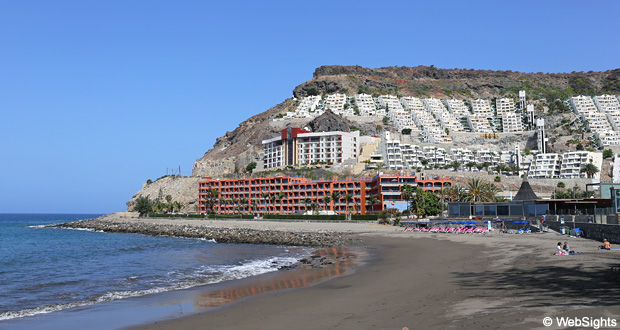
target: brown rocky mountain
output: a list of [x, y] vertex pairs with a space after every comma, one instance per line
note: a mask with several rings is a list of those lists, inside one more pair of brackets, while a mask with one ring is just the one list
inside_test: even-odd
[[[308, 95], [319, 95], [339, 92], [351, 95], [361, 92], [367, 93], [420, 96], [432, 96], [438, 98], [493, 98], [501, 96], [517, 97], [519, 90], [526, 90], [529, 99], [539, 99], [537, 109], [558, 99], [562, 100], [574, 95], [585, 94], [620, 93], [620, 69], [600, 72], [544, 73], [523, 73], [519, 72], [464, 69], [440, 69], [432, 66], [368, 68], [357, 66], [320, 66], [315, 71], [312, 79], [296, 87], [293, 91], [293, 95], [298, 98]], [[185, 192], [198, 190], [196, 177], [208, 176], [217, 177], [243, 172], [247, 164], [257, 160], [262, 149], [261, 141], [277, 136], [284, 127], [305, 127], [315, 131], [341, 130], [346, 131], [353, 127], [363, 130], [368, 134], [377, 134], [377, 122], [349, 120], [329, 112], [314, 119], [299, 119], [287, 121], [273, 121], [279, 115], [296, 108], [295, 99], [290, 98], [275, 106], [244, 121], [234, 130], [217, 139], [213, 147], [194, 163], [192, 175], [195, 178], [177, 178], [172, 186], [163, 181], [154, 183], [149, 189], [149, 196], [162, 189], [185, 204], [185, 211], [190, 211], [196, 200]], [[136, 198], [146, 192], [143, 188], [128, 203], [128, 209], [132, 208]], [[550, 127], [549, 131], [560, 128]]]
[[387, 93], [417, 96], [490, 98], [505, 95], [515, 95], [520, 90], [526, 90], [528, 95], [551, 100], [571, 94], [588, 94], [608, 92], [617, 94], [620, 90], [620, 69], [601, 72], [543, 73], [524, 73], [520, 72], [464, 69], [440, 69], [433, 66], [401, 67], [387, 67], [372, 69], [359, 66], [348, 66], [333, 65], [316, 68], [312, 79], [296, 87], [293, 93], [295, 97], [302, 97], [307, 95], [337, 92], [351, 94], [361, 91], [368, 93]]

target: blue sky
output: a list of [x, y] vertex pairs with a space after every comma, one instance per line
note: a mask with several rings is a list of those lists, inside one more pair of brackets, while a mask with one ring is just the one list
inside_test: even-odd
[[181, 166], [182, 175], [190, 175], [193, 162], [211, 148], [216, 138], [236, 128], [240, 122], [289, 98], [295, 86], [311, 78], [315, 67], [328, 64], [359, 65], [367, 67], [433, 65], [440, 68], [464, 68], [543, 72], [599, 71], [619, 68], [620, 50], [617, 19], [620, 2], [612, 1], [452, 1], [343, 1], [238, 1], [232, 2], [188, 1], [21, 1], [0, 1], [0, 212], [41, 213], [104, 213], [125, 210], [125, 202], [140, 189], [143, 182], [166, 174], [166, 169]]

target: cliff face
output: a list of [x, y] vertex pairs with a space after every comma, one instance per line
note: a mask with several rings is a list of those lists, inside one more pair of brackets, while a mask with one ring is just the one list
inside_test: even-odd
[[350, 94], [360, 91], [398, 94], [410, 96], [432, 96], [441, 98], [456, 97], [490, 98], [514, 93], [525, 89], [529, 96], [554, 99], [556, 93], [581, 94], [587, 94], [591, 91], [616, 93], [620, 92], [620, 69], [601, 72], [543, 73], [527, 73], [508, 71], [461, 69], [440, 69], [432, 66], [402, 67], [387, 67], [372, 69], [356, 66], [322, 66], [316, 69], [312, 79], [296, 87], [293, 93], [297, 97], [315, 94], [344, 92]]

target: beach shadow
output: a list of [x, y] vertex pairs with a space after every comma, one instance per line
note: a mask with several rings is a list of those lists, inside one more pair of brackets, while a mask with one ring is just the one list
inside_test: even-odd
[[568, 308], [576, 305], [587, 306], [607, 306], [620, 304], [620, 263], [598, 270], [589, 269], [582, 264], [571, 266], [542, 265], [534, 266], [530, 265], [516, 266], [508, 270], [497, 271], [471, 272], [455, 272], [457, 283], [463, 290], [476, 290], [475, 297], [495, 299], [499, 297], [506, 296], [519, 301], [518, 305], [525, 308], [555, 307], [564, 307]]

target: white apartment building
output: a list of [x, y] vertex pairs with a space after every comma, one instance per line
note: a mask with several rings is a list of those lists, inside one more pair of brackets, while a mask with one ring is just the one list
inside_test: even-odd
[[473, 132], [482, 133], [493, 133], [493, 130], [490, 124], [486, 115], [479, 113], [472, 113], [474, 114], [469, 114], [467, 118], [469, 127], [471, 128]]
[[561, 155], [556, 153], [542, 153], [537, 155], [531, 163], [529, 169], [528, 177], [535, 178], [559, 178], [561, 174], [560, 170], [561, 164]]
[[355, 97], [355, 103], [359, 110], [361, 116], [373, 116], [377, 114], [377, 110], [376, 107], [375, 102], [371, 95], [365, 94], [356, 94]]
[[514, 113], [515, 111], [515, 104], [513, 99], [509, 98], [502, 98], [496, 100], [496, 109], [497, 115], [498, 117], [502, 117], [505, 113]]
[[404, 129], [417, 129], [416, 125], [410, 113], [405, 111], [391, 110], [391, 109], [387, 111], [387, 115], [398, 130], [401, 131]]
[[475, 163], [474, 153], [470, 150], [466, 148], [458, 148], [454, 149], [451, 149], [452, 156], [452, 160], [460, 162], [462, 165], [466, 165], [468, 163]]
[[575, 151], [562, 154], [562, 159], [560, 169], [560, 177], [567, 178], [575, 178], [586, 177], [586, 173], [580, 173], [582, 166], [589, 163], [594, 164], [599, 170], [594, 176], [594, 179], [600, 179], [600, 170], [602, 168], [602, 153], [600, 152]]
[[489, 163], [493, 166], [497, 165], [499, 163], [500, 159], [499, 153], [497, 153], [488, 149], [481, 149], [476, 151], [475, 158], [477, 163], [485, 163], [485, 162]]
[[293, 166], [300, 165], [309, 165], [322, 162], [324, 163], [339, 164], [349, 159], [357, 159], [359, 152], [359, 131], [351, 132], [342, 132], [338, 131], [313, 133], [308, 131], [296, 128], [289, 128], [282, 130], [281, 136], [262, 141], [264, 154], [264, 163], [265, 168], [275, 168], [289, 165]]
[[576, 96], [570, 98], [570, 103], [572, 108], [575, 113], [581, 116], [582, 120], [587, 121], [587, 126], [590, 130], [594, 132], [598, 132], [611, 131], [612, 127], [606, 115], [603, 115], [597, 108], [591, 97], [587, 96]]
[[505, 132], [523, 132], [522, 122], [521, 117], [521, 115], [513, 111], [514, 112], [504, 112], [501, 118], [502, 118], [502, 131]]
[[422, 101], [426, 110], [427, 111], [436, 115], [441, 115], [441, 113], [446, 112], [447, 112], [447, 110], [443, 103], [439, 99], [431, 98], [426, 98], [422, 100]]
[[450, 112], [451, 112], [458, 118], [467, 118], [470, 113], [469, 109], [462, 100], [453, 99], [449, 99], [445, 101], [446, 105]]
[[463, 125], [461, 123], [453, 114], [447, 111], [445, 111], [439, 116], [439, 120], [441, 125], [443, 129], [449, 129], [450, 132], [460, 132], [464, 131]]
[[484, 99], [476, 99], [471, 101], [473, 113], [481, 115], [486, 117], [487, 118], [493, 118], [495, 117], [489, 101]]
[[447, 134], [445, 132], [441, 127], [430, 127], [426, 126], [423, 130], [422, 135], [422, 141], [429, 143], [452, 143], [452, 138]]
[[404, 112], [405, 111], [401, 104], [396, 96], [390, 95], [382, 95], [377, 98], [377, 99], [380, 105], [390, 111]]
[[599, 146], [616, 146], [620, 145], [620, 132], [616, 131], [603, 131], [601, 132], [596, 132], [594, 133], [597, 138], [598, 138], [599, 142]]
[[314, 111], [319, 104], [321, 100], [321, 96], [307, 96], [302, 99], [299, 104], [295, 111], [298, 113], [306, 113], [314, 112]]
[[425, 110], [424, 105], [421, 100], [421, 99], [414, 97], [408, 96], [406, 97], [402, 97], [401, 96], [400, 101], [404, 108], [409, 111], [423, 111]]
[[619, 100], [615, 96], [609, 95], [594, 96], [594, 102], [600, 112], [604, 113], [608, 118], [614, 130], [620, 130], [620, 104]]
[[338, 94], [331, 94], [326, 97], [325, 104], [325, 110], [329, 109], [333, 112], [337, 114], [343, 114], [344, 112], [345, 105], [347, 101], [347, 98], [345, 94], [340, 94], [336, 93]]

